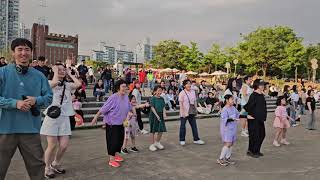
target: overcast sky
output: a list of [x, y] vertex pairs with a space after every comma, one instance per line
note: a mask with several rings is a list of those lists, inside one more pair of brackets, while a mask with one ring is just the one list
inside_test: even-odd
[[39, 4], [41, 0], [20, 0], [21, 15], [21, 21], [26, 23], [26, 25], [31, 27], [32, 23], [38, 22], [38, 17], [45, 16], [47, 25], [49, 23], [49, 31], [55, 33], [64, 33], [70, 35], [79, 34], [79, 53], [90, 55], [90, 50], [95, 49], [99, 49], [99, 41], [106, 41], [108, 45], [126, 44], [129, 49], [133, 49], [137, 43], [142, 41], [146, 37], [150, 37], [153, 43], [166, 39], [176, 39], [185, 43], [192, 41], [199, 43], [201, 50], [205, 52], [210, 48], [212, 43], [218, 43], [224, 46], [232, 45], [240, 40], [239, 33], [247, 33], [260, 26], [286, 25], [294, 28], [297, 34], [305, 39], [305, 44], [320, 42], [320, 25], [318, 21], [320, 17], [319, 9], [320, 5], [320, 0], [46, 0], [46, 8], [40, 8]]

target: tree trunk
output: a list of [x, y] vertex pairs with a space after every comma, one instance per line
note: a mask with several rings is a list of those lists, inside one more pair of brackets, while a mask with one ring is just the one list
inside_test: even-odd
[[297, 83], [298, 69], [297, 65], [295, 68], [295, 82]]
[[307, 77], [309, 82], [310, 80], [310, 75], [311, 77], [310, 73], [310, 70], [307, 66]]

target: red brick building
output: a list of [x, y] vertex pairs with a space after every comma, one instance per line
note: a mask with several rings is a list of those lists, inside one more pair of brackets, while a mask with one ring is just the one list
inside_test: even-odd
[[49, 64], [54, 64], [58, 61], [64, 62], [68, 58], [72, 58], [75, 63], [78, 55], [78, 35], [74, 36], [68, 36], [61, 34], [49, 33], [49, 29], [48, 25], [44, 25], [36, 24], [37, 23], [33, 24], [31, 37], [34, 48], [33, 51], [33, 58], [36, 59], [40, 56], [45, 56], [48, 61]]

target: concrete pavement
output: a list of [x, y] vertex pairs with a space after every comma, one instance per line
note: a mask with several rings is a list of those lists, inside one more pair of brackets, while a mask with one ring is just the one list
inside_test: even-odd
[[[266, 124], [267, 128], [267, 136], [264, 142], [262, 152], [266, 155], [258, 159], [253, 159], [245, 155], [248, 141], [247, 138], [238, 136], [238, 140], [233, 150], [233, 159], [238, 161], [237, 165], [225, 167], [221, 167], [215, 163], [221, 149], [221, 142], [219, 132], [219, 118], [198, 119], [198, 126], [201, 138], [208, 144], [201, 146], [192, 144], [191, 130], [189, 124], [187, 127], [187, 146], [181, 147], [178, 142], [179, 126], [179, 122], [167, 122], [168, 133], [164, 135], [162, 142], [166, 150], [155, 152], [150, 152], [148, 148], [150, 141], [150, 136], [146, 135], [137, 137], [138, 148], [142, 151], [139, 153], [133, 153], [124, 156], [126, 160], [123, 164], [121, 168], [116, 169], [108, 166], [107, 161], [104, 130], [100, 129], [79, 130], [74, 132], [71, 141], [70, 147], [67, 152], [64, 159], [64, 165], [67, 171], [66, 175], [59, 175], [54, 179], [61, 180], [167, 180], [264, 180], [276, 179], [283, 180], [320, 180], [320, 158], [319, 154], [320, 150], [320, 131], [307, 131], [302, 125], [288, 130], [288, 140], [293, 144], [277, 148], [272, 146], [274, 128], [272, 129], [273, 113], [268, 113], [269, 118]], [[23, 161], [18, 151], [13, 159], [7, 176], [7, 180], [22, 180], [29, 179], [26, 172]], [[147, 128], [150, 125], [144, 124]], [[317, 116], [319, 120], [319, 112]], [[302, 123], [305, 124], [303, 119]]]

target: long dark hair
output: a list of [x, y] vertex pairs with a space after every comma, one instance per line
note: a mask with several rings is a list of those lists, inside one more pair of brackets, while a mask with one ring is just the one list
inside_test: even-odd
[[226, 90], [229, 89], [231, 93], [232, 92], [237, 90], [235, 89], [237, 88], [233, 87], [232, 83], [233, 85], [233, 81], [235, 81], [235, 78], [230, 78], [228, 81], [227, 85]]
[[284, 96], [279, 96], [277, 99], [276, 104], [277, 106], [281, 106], [281, 100], [284, 99], [286, 100], [286, 97]]
[[298, 92], [297, 87], [297, 85], [293, 85], [293, 89], [292, 87], [293, 92], [297, 93]]

